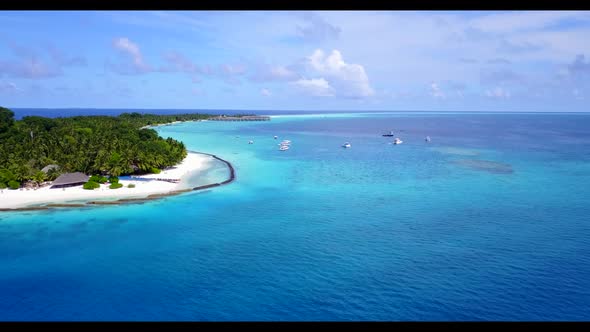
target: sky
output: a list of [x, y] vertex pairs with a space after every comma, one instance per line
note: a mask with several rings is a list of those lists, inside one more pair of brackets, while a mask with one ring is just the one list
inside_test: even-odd
[[128, 108], [151, 109], [316, 110], [517, 111], [589, 112], [590, 88], [590, 12], [550, 11], [206, 11], [2, 11], [0, 31], [0, 106], [16, 108]]

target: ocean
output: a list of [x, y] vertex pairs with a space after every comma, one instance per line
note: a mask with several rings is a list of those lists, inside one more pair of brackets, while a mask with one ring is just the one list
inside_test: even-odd
[[[282, 114], [267, 122], [188, 122], [156, 128], [162, 136], [183, 140], [189, 150], [212, 153], [234, 164], [236, 181], [228, 185], [139, 204], [27, 212], [0, 212], [0, 321], [148, 320], [153, 321], [442, 321], [590, 320], [590, 113], [512, 113], [360, 112], [319, 114]], [[224, 179], [227, 170], [216, 166], [200, 180]], [[404, 141], [402, 145], [391, 144], [393, 137], [381, 137], [391, 130]], [[284, 139], [292, 140], [291, 149], [280, 152], [277, 144]], [[345, 142], [352, 144], [348, 150], [340, 146]]]

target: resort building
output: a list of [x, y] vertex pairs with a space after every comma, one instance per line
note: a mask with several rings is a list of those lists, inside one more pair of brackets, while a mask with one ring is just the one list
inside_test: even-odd
[[75, 186], [82, 185], [88, 181], [90, 177], [85, 174], [80, 172], [74, 173], [66, 173], [59, 176], [52, 184], [51, 189], [71, 187]]

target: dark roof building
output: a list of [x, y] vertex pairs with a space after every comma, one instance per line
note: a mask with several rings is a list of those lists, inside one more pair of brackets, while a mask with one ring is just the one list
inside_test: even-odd
[[80, 172], [74, 173], [66, 173], [59, 176], [52, 184], [51, 189], [58, 188], [63, 188], [75, 186], [82, 185], [88, 181], [89, 177], [85, 174]]

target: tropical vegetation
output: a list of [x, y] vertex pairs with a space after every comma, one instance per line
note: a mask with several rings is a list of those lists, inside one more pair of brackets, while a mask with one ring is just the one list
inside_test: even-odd
[[[115, 177], [120, 175], [156, 173], [161, 169], [177, 164], [187, 156], [187, 150], [183, 143], [174, 139], [160, 137], [156, 131], [145, 126], [181, 121], [207, 119], [210, 115], [198, 114], [159, 115], [135, 113], [125, 113], [118, 116], [80, 116], [61, 118], [49, 118], [37, 116], [26, 116], [19, 120], [14, 120], [14, 111], [0, 107], [0, 185], [19, 188], [22, 182], [33, 181], [39, 184], [45, 181], [52, 181], [64, 172], [82, 172], [86, 174], [96, 174], [88, 182], [107, 183], [107, 176]], [[58, 168], [50, 168], [46, 173], [40, 170], [49, 165], [58, 165]]]

